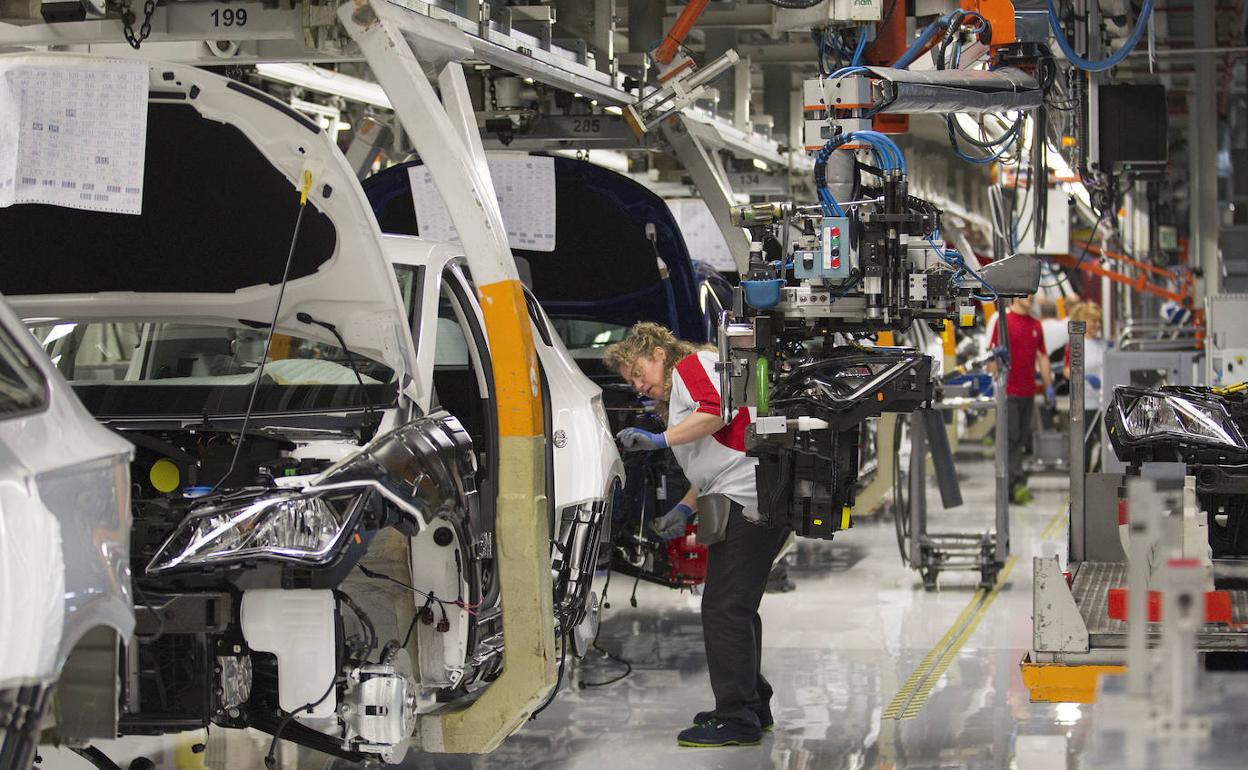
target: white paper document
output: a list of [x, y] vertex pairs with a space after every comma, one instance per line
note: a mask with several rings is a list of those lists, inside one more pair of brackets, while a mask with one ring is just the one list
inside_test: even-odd
[[[509, 244], [512, 248], [549, 252], [555, 250], [555, 225], [556, 203], [554, 159], [550, 157], [489, 158], [488, 163]], [[409, 178], [415, 212], [421, 237], [447, 241], [460, 241], [459, 235], [426, 166], [409, 167]]]
[[677, 222], [691, 258], [709, 263], [716, 269], [722, 271], [735, 271], [736, 267], [726, 242], [705, 201], [700, 198], [687, 198], [685, 199], [671, 199], [666, 202]]
[[60, 61], [33, 55], [0, 61], [0, 207], [29, 203], [48, 204], [95, 211], [137, 215], [141, 213], [147, 119], [148, 67], [145, 63], [117, 60], [76, 58]]

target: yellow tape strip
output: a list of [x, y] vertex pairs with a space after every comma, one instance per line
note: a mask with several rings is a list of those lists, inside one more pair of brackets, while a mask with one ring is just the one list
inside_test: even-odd
[[[911, 719], [915, 717], [944, 673], [984, 616], [1017, 561], [1017, 556], [1010, 556], [991, 591], [978, 590], [945, 634], [925, 657], [917, 668], [890, 702], [883, 715], [885, 719]], [[1068, 499], [1041, 532], [1041, 539], [1047, 539], [1057, 534], [1068, 510]]]
[[1069, 514], [1069, 498], [1066, 498], [1057, 512], [1042, 531], [1041, 536], [1041, 540], [1046, 540], [1056, 536], [1064, 519]]
[[883, 715], [884, 719], [895, 718], [907, 704], [914, 690], [926, 676], [930, 669], [938, 660], [940, 651], [953, 639], [958, 630], [966, 620], [977, 608], [984, 597], [984, 589], [978, 589], [945, 634], [921, 661], [918, 667], [904, 684], [887, 707]]
[[999, 575], [996, 583], [965, 627], [951, 646], [941, 655], [937, 664], [921, 687], [917, 691], [914, 698], [901, 714], [900, 719], [914, 719], [928, 699], [935, 686], [940, 680], [958, 653], [974, 632], [997, 596], [1017, 561], [1017, 556], [1011, 556]]

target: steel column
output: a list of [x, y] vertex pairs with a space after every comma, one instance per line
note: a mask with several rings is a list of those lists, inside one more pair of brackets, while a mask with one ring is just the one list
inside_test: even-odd
[[927, 532], [926, 512], [926, 427], [921, 410], [916, 410], [910, 415], [909, 426], [911, 447], [909, 465], [909, 475], [910, 559], [911, 566], [917, 569], [923, 565], [922, 554], [923, 539]]
[[[1221, 262], [1218, 251], [1218, 213], [1217, 180], [1218, 129], [1217, 96], [1218, 80], [1215, 54], [1205, 53], [1195, 57], [1195, 72], [1190, 93], [1188, 140], [1191, 148], [1191, 175], [1190, 244], [1195, 247], [1191, 264], [1200, 266], [1203, 272], [1204, 291], [1196, 294], [1198, 308], [1205, 297], [1219, 293], [1221, 285]], [[1215, 4], [1211, 2], [1195, 2], [1193, 18], [1196, 49], [1216, 47]]]
[[1085, 520], [1085, 449], [1084, 444], [1086, 432], [1085, 421], [1085, 363], [1084, 359], [1086, 323], [1081, 321], [1072, 321], [1068, 323], [1069, 333], [1070, 370], [1069, 375], [1070, 388], [1069, 469], [1070, 488], [1068, 556], [1075, 559], [1074, 532], [1084, 532]]
[[[994, 555], [998, 564], [1004, 564], [1009, 555], [1009, 507], [1011, 490], [1009, 486], [1008, 451], [1009, 434], [1008, 415], [1008, 397], [1006, 391], [1006, 382], [1008, 374], [1008, 362], [1004, 362], [997, 366], [994, 386], [995, 390], [996, 412], [994, 464], [996, 479], [995, 512], [996, 535]], [[999, 307], [998, 329], [1000, 334], [1008, 334], [1004, 307]]]
[[677, 157], [688, 172], [710, 211], [724, 237], [739, 273], [743, 275], [748, 272], [749, 242], [745, 232], [730, 221], [729, 208], [735, 204], [732, 190], [721, 168], [711, 153], [689, 129], [684, 115], [676, 115], [661, 123], [663, 136], [672, 147]]

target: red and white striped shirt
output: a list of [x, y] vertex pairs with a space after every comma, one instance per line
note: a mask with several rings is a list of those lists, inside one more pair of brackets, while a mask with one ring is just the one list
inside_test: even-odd
[[[745, 454], [745, 431], [751, 420], [749, 409], [741, 406], [730, 423], [712, 435], [690, 443], [671, 447], [676, 458], [691, 483], [696, 486], [700, 495], [721, 494], [740, 504], [749, 512], [757, 512], [758, 502], [755, 469], [758, 460]], [[692, 414], [699, 413], [721, 416], [721, 400], [718, 375], [715, 371], [716, 354], [704, 351], [683, 358], [674, 366], [669, 404], [668, 427], [674, 426]]]

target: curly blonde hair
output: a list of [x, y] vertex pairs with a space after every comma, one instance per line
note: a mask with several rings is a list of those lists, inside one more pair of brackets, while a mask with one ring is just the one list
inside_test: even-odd
[[667, 328], [659, 324], [651, 322], [640, 322], [633, 325], [624, 339], [607, 347], [604, 352], [603, 361], [605, 366], [612, 371], [618, 371], [621, 367], [632, 366], [642, 356], [652, 358], [656, 348], [665, 351], [664, 369], [665, 381], [665, 393], [670, 395], [672, 372], [676, 364], [684, 358], [704, 348], [678, 338]]
[[1069, 314], [1069, 320], [1086, 322], [1095, 320], [1100, 322], [1103, 318], [1103, 312], [1099, 306], [1091, 302], [1082, 302], [1074, 307]]

